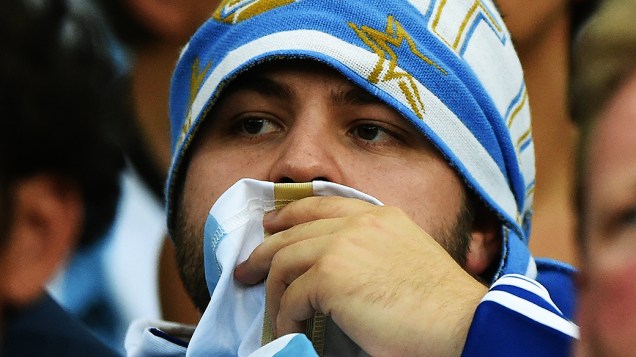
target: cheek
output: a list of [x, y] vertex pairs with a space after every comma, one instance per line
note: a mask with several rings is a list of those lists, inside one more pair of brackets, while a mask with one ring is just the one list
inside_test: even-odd
[[198, 225], [205, 219], [209, 210], [221, 194], [235, 182], [231, 176], [233, 169], [221, 165], [215, 164], [216, 160], [210, 160], [204, 156], [195, 156], [191, 160], [187, 169], [183, 190], [184, 208], [189, 221]]
[[198, 223], [204, 222], [211, 207], [226, 190], [239, 180], [243, 178], [266, 179], [266, 168], [272, 165], [268, 157], [260, 152], [250, 153], [240, 150], [231, 150], [215, 147], [205, 147], [193, 155], [186, 170], [186, 175], [183, 193], [188, 217]]
[[582, 296], [581, 305], [583, 320], [581, 320], [583, 332], [593, 334], [595, 340], [602, 341], [608, 346], [613, 346], [617, 348], [636, 348], [636, 342], [634, 338], [636, 331], [636, 257], [622, 261], [617, 256], [606, 258], [607, 263], [600, 267], [601, 261], [590, 275], [590, 281], [586, 291]]
[[432, 163], [423, 168], [417, 168], [412, 162], [392, 169], [385, 169], [370, 182], [374, 189], [366, 192], [376, 197], [386, 205], [394, 206], [403, 210], [408, 216], [428, 233], [435, 236], [439, 233], [448, 229], [449, 224], [454, 224], [458, 213], [463, 202], [463, 186], [455, 173], [444, 164], [436, 165]]

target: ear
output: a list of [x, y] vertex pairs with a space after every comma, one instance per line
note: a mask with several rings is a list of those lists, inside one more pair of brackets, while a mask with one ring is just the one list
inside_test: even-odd
[[75, 187], [51, 175], [38, 175], [18, 182], [13, 188], [12, 214], [6, 244], [0, 255], [0, 262], [3, 275], [1, 285], [5, 299], [11, 305], [18, 306], [28, 303], [39, 296], [48, 280], [65, 261], [75, 246], [82, 229], [83, 219], [83, 204], [79, 190]]
[[127, 4], [132, 12], [139, 20], [143, 24], [150, 30], [161, 37], [167, 40], [181, 43], [185, 42], [206, 19], [212, 16], [214, 8], [219, 4], [221, 0], [211, 0], [207, 1], [195, 0], [122, 0]]
[[502, 241], [500, 234], [500, 224], [494, 213], [478, 204], [475, 217], [471, 231], [471, 240], [469, 246], [469, 251], [467, 255], [466, 266], [466, 270], [475, 276], [482, 276], [499, 256], [501, 251]]

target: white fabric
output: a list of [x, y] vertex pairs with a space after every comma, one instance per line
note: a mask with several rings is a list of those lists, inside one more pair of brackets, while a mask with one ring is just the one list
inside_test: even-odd
[[158, 294], [159, 289], [158, 272], [160, 251], [166, 235], [164, 204], [157, 200], [135, 173], [129, 172], [123, 175], [122, 187], [123, 192], [116, 223], [113, 229], [113, 236], [104, 256], [105, 272], [109, 286], [117, 306], [121, 308], [126, 326], [135, 319], [143, 317], [157, 319], [161, 316]]

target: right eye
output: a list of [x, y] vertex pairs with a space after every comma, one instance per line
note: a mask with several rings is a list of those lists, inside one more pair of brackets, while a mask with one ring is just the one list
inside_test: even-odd
[[624, 234], [626, 233], [630, 234], [630, 237], [636, 237], [636, 206], [630, 206], [626, 207], [616, 214], [617, 218], [616, 227], [619, 232]]
[[232, 127], [233, 131], [240, 135], [248, 137], [257, 137], [271, 133], [277, 132], [281, 130], [281, 126], [271, 120], [261, 117], [245, 117], [239, 119], [234, 123]]

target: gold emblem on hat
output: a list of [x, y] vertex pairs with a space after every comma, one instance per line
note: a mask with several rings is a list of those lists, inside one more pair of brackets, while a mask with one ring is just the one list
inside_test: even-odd
[[411, 53], [427, 64], [437, 69], [441, 74], [446, 75], [447, 73], [443, 68], [419, 51], [415, 43], [409, 34], [401, 24], [392, 16], [388, 16], [386, 28], [384, 31], [374, 29], [365, 25], [361, 26], [351, 23], [349, 25], [363, 42], [378, 56], [378, 60], [374, 69], [369, 76], [368, 80], [373, 83], [396, 81], [400, 90], [409, 103], [410, 107], [417, 116], [422, 120], [424, 112], [424, 104], [414, 79], [411, 74], [399, 68], [398, 63], [398, 55], [396, 50], [405, 44], [409, 47]]
[[297, 0], [223, 0], [221, 4], [217, 8], [213, 14], [214, 19], [220, 22], [234, 24], [241, 22], [279, 7], [281, 7], [295, 2]]
[[211, 66], [211, 62], [206, 65], [202, 70], [200, 67], [200, 63], [199, 58], [196, 58], [192, 64], [189, 97], [187, 109], [188, 111], [185, 119], [183, 125], [182, 123], [181, 132], [178, 141], [178, 145], [183, 141], [187, 134], [193, 122], [192, 113], [192, 106], [196, 97], [196, 95], [208, 72]]

